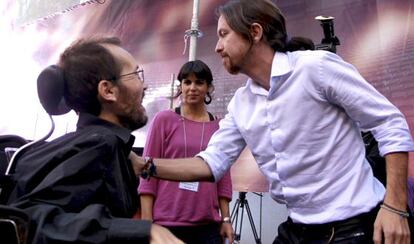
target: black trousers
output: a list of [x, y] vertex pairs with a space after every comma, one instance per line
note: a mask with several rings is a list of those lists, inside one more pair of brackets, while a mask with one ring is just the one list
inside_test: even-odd
[[[272, 244], [325, 244], [329, 243], [342, 244], [368, 244], [373, 243], [373, 230], [376, 217], [380, 207], [378, 206], [367, 213], [361, 214], [345, 220], [333, 222], [325, 224], [302, 224], [294, 223], [290, 218], [278, 227], [278, 235]], [[410, 225], [412, 241], [414, 236], [413, 227], [414, 221], [412, 215], [408, 221]]]

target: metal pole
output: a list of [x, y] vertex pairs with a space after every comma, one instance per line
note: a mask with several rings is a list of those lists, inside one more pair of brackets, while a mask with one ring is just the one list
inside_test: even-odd
[[171, 89], [170, 104], [170, 109], [172, 109], [174, 104], [174, 96], [175, 80], [175, 74], [173, 74], [175, 73], [171, 74]]
[[189, 61], [193, 61], [196, 59], [197, 39], [197, 38], [202, 36], [202, 34], [200, 30], [199, 29], [198, 17], [199, 9], [199, 0], [194, 0], [193, 3], [193, 14], [191, 22], [191, 29], [186, 31], [185, 34], [186, 36], [190, 36], [189, 56]]

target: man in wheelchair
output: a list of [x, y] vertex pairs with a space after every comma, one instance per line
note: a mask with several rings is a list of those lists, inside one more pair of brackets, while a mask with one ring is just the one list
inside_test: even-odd
[[[76, 131], [65, 135], [50, 142], [29, 148], [19, 157], [12, 175], [15, 184], [8, 198], [8, 206], [23, 210], [31, 219], [31, 230], [29, 236], [29, 243], [49, 243], [64, 242], [87, 243], [138, 243], [152, 242], [181, 243], [170, 232], [162, 227], [149, 222], [131, 219], [138, 207], [137, 182], [136, 176], [139, 172], [133, 168], [129, 159], [134, 139], [131, 132], [145, 125], [148, 120], [142, 102], [146, 87], [144, 83], [143, 72], [130, 53], [121, 47], [119, 39], [114, 38], [79, 39], [61, 54], [58, 64], [47, 68], [40, 74], [39, 79], [53, 80], [53, 86], [38, 87], [40, 99], [45, 108], [60, 108], [64, 105], [80, 114]], [[55, 96], [55, 99], [41, 99], [45, 96]], [[56, 93], [63, 96], [56, 99]]]

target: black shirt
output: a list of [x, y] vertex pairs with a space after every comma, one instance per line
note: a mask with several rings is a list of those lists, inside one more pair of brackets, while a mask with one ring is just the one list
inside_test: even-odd
[[129, 130], [125, 129], [86, 113], [80, 113], [76, 132], [70, 133], [45, 144], [32, 149], [27, 152], [19, 159], [14, 176], [17, 183], [9, 201], [11, 205], [25, 210], [31, 217], [35, 228], [32, 237], [33, 243], [63, 242], [90, 243], [130, 242], [139, 243], [148, 242], [151, 224], [147, 221], [140, 221], [131, 219], [138, 207], [137, 180], [128, 157], [132, 147], [134, 139]]

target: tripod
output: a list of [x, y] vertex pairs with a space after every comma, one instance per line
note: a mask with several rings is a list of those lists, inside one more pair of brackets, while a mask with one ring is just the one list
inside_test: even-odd
[[[239, 192], [239, 197], [236, 201], [235, 205], [233, 207], [231, 214], [231, 220], [234, 225], [235, 235], [234, 242], [238, 244], [240, 243], [242, 227], [243, 222], [244, 210], [246, 208], [247, 215], [249, 219], [250, 226], [251, 226], [254, 238], [256, 242], [256, 244], [261, 244], [261, 237], [258, 236], [256, 229], [247, 199], [246, 198], [246, 192]], [[239, 217], [239, 211], [241, 208], [241, 213]], [[238, 220], [239, 220], [240, 217], [240, 225], [237, 224], [239, 224]], [[261, 196], [263, 195], [259, 194], [257, 194]]]

